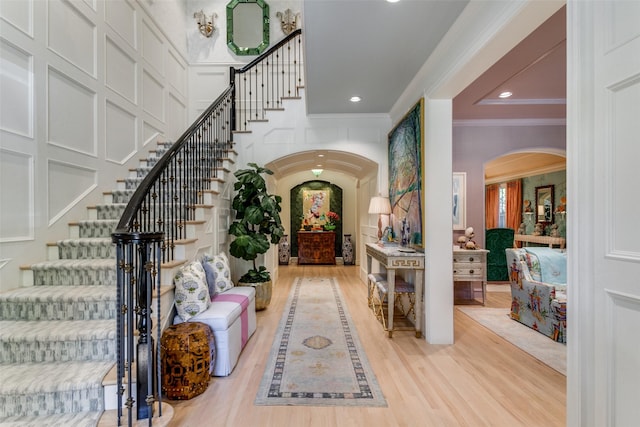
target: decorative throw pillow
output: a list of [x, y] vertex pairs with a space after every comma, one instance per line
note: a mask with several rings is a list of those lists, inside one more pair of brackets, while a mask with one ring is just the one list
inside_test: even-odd
[[175, 302], [178, 315], [186, 322], [193, 317], [204, 311], [209, 307], [211, 302], [208, 291], [204, 269], [199, 262], [190, 262], [180, 268], [173, 280], [175, 288]]
[[216, 294], [221, 293], [234, 287], [231, 277], [228, 259], [225, 253], [221, 252], [220, 254], [212, 256], [207, 254], [203, 256], [201, 261], [205, 271], [209, 292], [210, 298], [213, 298]]

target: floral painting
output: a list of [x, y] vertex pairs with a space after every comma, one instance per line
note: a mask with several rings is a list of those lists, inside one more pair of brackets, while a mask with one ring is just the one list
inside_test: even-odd
[[327, 215], [330, 210], [330, 192], [327, 190], [303, 190], [303, 225], [318, 226], [324, 225], [327, 220]]
[[389, 160], [389, 194], [392, 210], [392, 219], [393, 229], [397, 240], [404, 244], [423, 245], [422, 228], [422, 202], [423, 198], [422, 189], [422, 182], [423, 106], [424, 102], [422, 98], [398, 124], [389, 134], [388, 156]]

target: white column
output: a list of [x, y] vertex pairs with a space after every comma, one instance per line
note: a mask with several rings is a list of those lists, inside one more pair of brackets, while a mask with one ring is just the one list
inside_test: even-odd
[[432, 344], [452, 344], [454, 336], [453, 320], [452, 225], [452, 103], [451, 99], [437, 100], [425, 99], [424, 130], [423, 186], [425, 195], [423, 209], [425, 229], [424, 234], [426, 261], [425, 266], [424, 308], [425, 324], [423, 329], [427, 341]]

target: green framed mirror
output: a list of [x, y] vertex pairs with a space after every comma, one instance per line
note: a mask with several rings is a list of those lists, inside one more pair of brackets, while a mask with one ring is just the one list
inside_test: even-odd
[[227, 46], [237, 55], [260, 55], [269, 45], [269, 5], [263, 0], [231, 0], [226, 7], [227, 29]]

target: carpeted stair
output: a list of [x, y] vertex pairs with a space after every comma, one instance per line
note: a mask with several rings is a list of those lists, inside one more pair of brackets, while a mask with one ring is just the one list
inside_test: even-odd
[[56, 242], [57, 254], [52, 259], [31, 265], [27, 270], [33, 276], [33, 286], [23, 287], [0, 293], [0, 426], [62, 426], [67, 427], [96, 426], [103, 412], [105, 403], [103, 379], [114, 365], [116, 358], [116, 275], [115, 248], [111, 241], [111, 235], [128, 201], [142, 177], [170, 145], [160, 144], [135, 177], [125, 179], [125, 189], [118, 189], [109, 193], [112, 202], [90, 209], [89, 219], [70, 224], [70, 238]]

